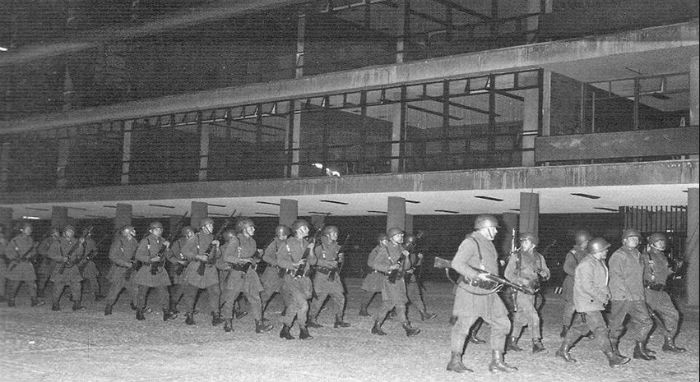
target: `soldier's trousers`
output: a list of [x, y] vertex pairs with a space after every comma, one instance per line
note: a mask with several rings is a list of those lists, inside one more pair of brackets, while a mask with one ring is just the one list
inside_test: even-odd
[[101, 290], [100, 285], [97, 279], [98, 278], [87, 278], [83, 279], [90, 285], [90, 291], [96, 296], [100, 295], [101, 294]]
[[[222, 314], [224, 319], [233, 319], [233, 311], [234, 303], [241, 293], [245, 292], [239, 288], [236, 289], [224, 289], [222, 296], [223, 303], [222, 308]], [[247, 299], [254, 319], [258, 321], [262, 319], [262, 304], [260, 296], [253, 293], [244, 293]]]
[[535, 296], [519, 292], [518, 291], [516, 298], [518, 309], [514, 314], [512, 328], [513, 326], [512, 336], [519, 337], [524, 326], [528, 326], [529, 327], [532, 339], [541, 339], [540, 324], [540, 319], [537, 311], [535, 307]]
[[173, 284], [171, 287], [170, 296], [170, 300], [172, 304], [177, 304], [184, 295], [185, 289], [184, 285], [182, 284]]
[[37, 296], [37, 290], [36, 286], [35, 281], [31, 281], [27, 280], [23, 281], [13, 280], [7, 280], [7, 299], [14, 299], [17, 294], [22, 282], [26, 284], [28, 289], [30, 298], [35, 299]]
[[81, 302], [81, 281], [73, 281], [67, 282], [63, 281], [61, 282], [54, 282], [53, 299], [52, 301], [54, 305], [58, 305], [60, 303], [60, 299], [66, 286], [69, 286], [72, 294], [72, 300], [75, 302]]
[[574, 305], [573, 301], [566, 301], [565, 299], [564, 306], [562, 312], [562, 323], [563, 325], [568, 327], [572, 325], [572, 321], [575, 313], [576, 313], [575, 305]]
[[427, 312], [426, 306], [424, 302], [420, 288], [420, 286], [417, 281], [413, 280], [406, 281], [406, 286], [407, 296], [411, 305], [415, 307], [420, 311]]
[[630, 317], [630, 327], [627, 332], [637, 341], [645, 342], [650, 331], [653, 325], [653, 322], [649, 314], [648, 309], [644, 300], [628, 301], [630, 300], [611, 300], [611, 312], [608, 318], [609, 319], [610, 341], [617, 344], [624, 330], [624, 320], [628, 314]]
[[594, 311], [577, 314], [574, 318], [569, 330], [567, 332], [565, 339], [566, 344], [571, 345], [575, 343], [580, 338], [585, 335], [590, 331], [594, 333], [597, 344], [600, 350], [604, 352], [608, 352], [612, 351], [610, 340], [608, 337], [608, 329], [602, 314], [600, 311]]
[[300, 328], [305, 328], [306, 324], [309, 306], [308, 301], [311, 295], [311, 282], [308, 278], [304, 277], [298, 279], [286, 274], [284, 284], [281, 291], [285, 304], [286, 308], [285, 314], [281, 318], [282, 323], [287, 326], [291, 327], [295, 320]]
[[[505, 343], [505, 339], [511, 329], [511, 323], [508, 317], [508, 313], [505, 306], [498, 296], [494, 293], [481, 298], [486, 305], [486, 310], [481, 316], [478, 314], [459, 314], [456, 321], [451, 330], [451, 351], [459, 353], [463, 352], [465, 341], [472, 327], [479, 317], [491, 327], [490, 340], [490, 346], [492, 350], [504, 351]], [[465, 312], [465, 309], [460, 309], [461, 312]]]
[[674, 337], [678, 328], [679, 314], [672, 301], [668, 293], [664, 291], [656, 291], [648, 289], [645, 289], [646, 304], [648, 305], [649, 309], [657, 313], [663, 322], [663, 325], [659, 328], [664, 331], [664, 337]]
[[118, 278], [120, 279], [113, 280], [108, 291], [106, 299], [106, 305], [114, 305], [120, 293], [124, 289], [126, 289], [130, 295], [132, 301], [137, 307], [137, 290], [136, 286], [133, 281], [127, 280], [123, 278]]
[[146, 307], [146, 298], [148, 291], [152, 288], [156, 289], [159, 297], [158, 302], [162, 309], [169, 309], [169, 294], [166, 286], [151, 287], [144, 285], [137, 285], [137, 300], [136, 304], [138, 308], [143, 309]]
[[[196, 298], [200, 288], [187, 283], [184, 287], [183, 302], [185, 308], [185, 312], [193, 312], [195, 309]], [[208, 294], [208, 300], [210, 312], [218, 313], [220, 307], [219, 305], [221, 292], [220, 291], [218, 282], [205, 288]]]
[[4, 259], [0, 258], [0, 296], [6, 296], [6, 278], [7, 266]]
[[334, 315], [342, 318], [345, 305], [345, 296], [341, 292], [333, 291], [316, 291], [317, 297], [313, 298], [310, 305], [309, 312], [309, 317], [315, 319], [319, 313], [323, 304], [329, 296], [334, 305]]

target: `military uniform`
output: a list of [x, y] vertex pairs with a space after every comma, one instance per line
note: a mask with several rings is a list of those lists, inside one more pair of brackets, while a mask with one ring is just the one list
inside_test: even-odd
[[46, 287], [55, 266], [55, 262], [49, 258], [48, 254], [50, 246], [55, 242], [59, 240], [59, 236], [52, 234], [41, 241], [37, 248], [38, 257], [37, 266], [37, 282], [38, 294], [43, 296]]
[[85, 239], [85, 244], [82, 255], [84, 259], [78, 264], [83, 280], [89, 283], [91, 292], [92, 292], [96, 300], [101, 297], [101, 287], [98, 278], [100, 274], [92, 257], [96, 256], [98, 249], [95, 242], [90, 236]]
[[137, 291], [137, 287], [132, 276], [133, 272], [134, 260], [138, 244], [137, 240], [131, 236], [125, 237], [119, 234], [111, 244], [108, 256], [112, 263], [106, 279], [111, 283], [106, 298], [105, 315], [111, 314], [112, 308], [122, 290], [126, 288], [130, 295], [132, 303], [136, 307]]
[[15, 306], [15, 297], [22, 282], [27, 285], [32, 302], [32, 306], [38, 305], [36, 285], [36, 276], [34, 267], [31, 261], [36, 254], [36, 243], [30, 235], [22, 233], [9, 241], [5, 248], [5, 255], [9, 261], [6, 274], [7, 282], [7, 290], [8, 306]]
[[340, 279], [339, 270], [339, 252], [341, 248], [336, 241], [330, 240], [328, 236], [321, 237], [321, 244], [314, 247], [314, 258], [311, 260], [315, 267], [313, 283], [313, 288], [316, 296], [311, 301], [309, 313], [309, 321], [317, 326], [316, 319], [325, 301], [329, 296], [334, 304], [335, 327], [346, 327], [351, 326], [343, 321], [343, 312], [345, 305], [345, 298], [344, 289]]
[[57, 263], [51, 277], [54, 289], [53, 292], [52, 309], [56, 311], [60, 310], [60, 299], [66, 286], [70, 287], [73, 303], [73, 310], [83, 309], [80, 305], [81, 297], [81, 285], [82, 277], [78, 268], [74, 263], [82, 245], [78, 238], [62, 236], [59, 240], [54, 242], [49, 249], [49, 257]]
[[374, 247], [368, 256], [367, 264], [371, 271], [364, 278], [361, 288], [365, 292], [362, 299], [360, 313], [361, 316], [369, 316], [367, 311], [368, 307], [376, 293], [381, 293], [386, 275], [378, 270], [372, 267], [378, 254], [382, 249], [385, 246], [381, 243]]
[[[204, 271], [203, 275], [198, 274], [198, 270], [202, 262], [195, 257], [205, 255], [207, 250], [214, 239], [212, 234], [201, 231], [195, 234], [193, 240], [187, 241], [183, 246], [181, 252], [183, 256], [189, 263], [184, 271], [185, 276], [185, 289], [183, 299], [183, 303], [188, 316], [188, 324], [194, 324], [193, 317], [198, 290], [205, 289], [208, 293], [208, 299], [210, 311], [213, 316], [213, 322], [220, 323], [218, 318], [219, 314], [220, 291], [218, 271], [214, 264], [207, 262], [204, 266]], [[219, 249], [217, 246], [213, 246], [210, 256], [217, 256]]]
[[7, 242], [4, 236], [3, 232], [0, 232], [0, 302], [4, 302], [6, 299], [6, 283], [7, 263], [7, 259], [5, 256], [5, 251]]
[[182, 250], [188, 240], [194, 240], [194, 236], [188, 239], [187, 237], [182, 236], [169, 247], [168, 261], [170, 265], [168, 272], [170, 276], [172, 284], [170, 291], [170, 311], [177, 312], [177, 305], [182, 297], [184, 296], [185, 286], [185, 273], [186, 265], [179, 262], [185, 259]]
[[574, 301], [573, 294], [575, 279], [575, 270], [578, 265], [586, 256], [585, 250], [575, 245], [566, 255], [563, 267], [563, 269], [566, 275], [562, 285], [562, 296], [564, 300], [564, 306], [562, 312], [563, 331], [564, 335], [566, 331], [571, 324], [573, 316], [576, 311]]
[[[142, 264], [133, 276], [135, 284], [137, 285], [137, 319], [142, 320], [146, 317], [143, 316], [146, 305], [146, 296], [150, 288], [156, 288], [159, 296], [159, 304], [162, 308], [164, 312], [164, 319], [171, 318], [167, 312], [169, 312], [169, 293], [167, 288], [171, 285], [169, 277], [165, 268], [155, 263], [151, 263], [151, 259], [157, 256], [165, 256], [165, 239], [151, 232], [139, 242], [135, 255], [135, 260]], [[157, 271], [153, 275], [151, 269], [154, 265], [158, 267]]]
[[408, 258], [409, 266], [404, 276], [404, 280], [406, 284], [407, 295], [409, 302], [409, 306], [413, 306], [419, 310], [421, 320], [427, 320], [435, 318], [437, 314], [427, 312], [427, 307], [424, 301], [421, 288], [421, 280], [418, 280], [418, 276], [415, 272], [417, 268], [422, 266], [422, 254], [416, 252], [414, 247], [410, 245], [405, 247], [410, 253]]
[[277, 252], [280, 248], [282, 246], [286, 244], [286, 239], [281, 239], [277, 237], [264, 249], [262, 260], [268, 263], [260, 279], [264, 289], [261, 295], [261, 298], [263, 306], [263, 312], [274, 295], [281, 292], [284, 281], [283, 273], [281, 272], [277, 262]]
[[[312, 296], [312, 282], [310, 278], [306, 276], [295, 277], [296, 267], [295, 263], [300, 261], [309, 244], [305, 238], [291, 237], [286, 240], [284, 245], [280, 247], [277, 253], [277, 263], [279, 267], [283, 268], [285, 272], [282, 289], [282, 294], [286, 307], [285, 313], [282, 317], [282, 321], [284, 325], [283, 330], [287, 329], [286, 335], [296, 319], [298, 325], [303, 336], [308, 336], [308, 331], [306, 325], [308, 310], [308, 301]], [[302, 267], [309, 267], [308, 261]], [[281, 337], [288, 338], [281, 333]]]

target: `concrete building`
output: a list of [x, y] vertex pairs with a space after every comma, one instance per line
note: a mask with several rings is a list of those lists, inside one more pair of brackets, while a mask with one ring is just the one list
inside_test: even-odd
[[663, 231], [674, 237], [687, 262], [688, 304], [698, 305], [698, 4], [690, 1], [612, 0], [323, 0], [191, 1], [169, 8], [157, 1], [102, 2], [89, 0], [59, 1], [14, 2], [2, 20], [9, 28], [0, 35], [0, 88], [3, 93], [0, 123], [0, 224], [33, 217], [60, 226], [71, 220], [110, 218], [117, 227], [135, 219], [172, 218], [189, 213], [193, 224], [208, 216], [228, 216], [234, 208], [238, 214], [289, 223], [300, 215], [320, 223], [326, 217], [386, 216], [386, 225], [414, 230], [414, 216], [432, 216], [434, 223], [453, 215], [496, 214], [502, 219], [508, 243], [511, 229], [539, 232], [540, 215], [616, 213], [621, 222], [607, 236], [612, 241], [622, 228], [635, 227], [646, 233]]

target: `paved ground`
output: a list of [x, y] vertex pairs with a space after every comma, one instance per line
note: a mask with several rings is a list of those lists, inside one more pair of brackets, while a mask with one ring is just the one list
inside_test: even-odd
[[[698, 360], [698, 310], [684, 309], [684, 321], [677, 343], [689, 349], [685, 355], [670, 355], [660, 351], [663, 338], [657, 334], [652, 337], [649, 347], [659, 351], [657, 362], [634, 360], [619, 369], [610, 369], [603, 355], [589, 341], [581, 341], [571, 352], [580, 361], [572, 366], [553, 356], [559, 344], [559, 315], [562, 305], [558, 295], [548, 295], [543, 309], [545, 353], [533, 355], [529, 352], [506, 354], [506, 361], [520, 369], [511, 375], [490, 374], [487, 369], [490, 353], [486, 345], [469, 345], [463, 360], [475, 373], [463, 375], [445, 372], [445, 366], [449, 357], [449, 314], [451, 307], [451, 284], [429, 282], [427, 298], [430, 309], [440, 314], [436, 320], [422, 323], [416, 315], [410, 318], [423, 331], [417, 337], [406, 338], [398, 322], [388, 321], [383, 328], [390, 334], [382, 338], [369, 334], [373, 319], [358, 316], [360, 279], [349, 279], [346, 283], [350, 292], [346, 318], [353, 326], [345, 329], [332, 329], [330, 313], [323, 311], [319, 321], [327, 327], [310, 331], [315, 338], [309, 341], [287, 341], [279, 338], [278, 301], [274, 300], [268, 316], [275, 325], [273, 332], [255, 335], [251, 316], [236, 320], [234, 333], [224, 333], [221, 327], [212, 327], [207, 316], [199, 314], [196, 326], [185, 326], [183, 317], [164, 323], [160, 314], [150, 313], [145, 321], [136, 321], [124, 295], [111, 316], [104, 317], [102, 303], [88, 303], [88, 311], [73, 313], [66, 302], [61, 313], [52, 312], [49, 305], [30, 309], [27, 297], [20, 297], [16, 308], [0, 307], [0, 381], [273, 381], [460, 381], [464, 380], [485, 381], [697, 381], [699, 377]], [[624, 337], [620, 347], [623, 353], [630, 356], [634, 344]], [[378, 297], [369, 309], [376, 310], [380, 303]], [[526, 328], [521, 344], [528, 344]], [[482, 334], [488, 338], [488, 328]]]

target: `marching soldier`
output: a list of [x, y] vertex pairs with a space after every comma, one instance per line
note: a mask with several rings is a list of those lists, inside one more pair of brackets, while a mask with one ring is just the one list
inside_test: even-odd
[[181, 231], [181, 236], [170, 246], [168, 260], [170, 264], [169, 274], [172, 281], [170, 292], [170, 311], [177, 315], [179, 313], [177, 306], [181, 298], [183, 297], [185, 288], [185, 270], [187, 263], [187, 261], [182, 253], [182, 248], [189, 242], [193, 242], [195, 239], [195, 234], [193, 229], [189, 226], [184, 226]]
[[[517, 284], [528, 286], [535, 290], [539, 288], [539, 282], [549, 279], [550, 273], [543, 256], [534, 249], [538, 243], [538, 237], [535, 233], [520, 233], [520, 248], [517, 252], [512, 254], [504, 273], [505, 278]], [[519, 351], [523, 350], [516, 344], [524, 326], [529, 326], [533, 344], [532, 352], [537, 353], [545, 350], [541, 340], [540, 319], [535, 304], [535, 296], [523, 293], [516, 293], [515, 302], [517, 309], [514, 314], [512, 334], [507, 343], [506, 350]]]
[[185, 271], [185, 289], [183, 298], [186, 314], [186, 325], [195, 325], [194, 315], [197, 293], [204, 288], [208, 293], [208, 298], [212, 319], [212, 325], [216, 326], [223, 322], [219, 314], [220, 289], [217, 269], [214, 264], [219, 254], [219, 241], [215, 239], [213, 234], [214, 222], [211, 218], [203, 218], [200, 223], [200, 230], [194, 235], [194, 239], [186, 242], [181, 251], [185, 259], [189, 262]]
[[137, 286], [137, 301], [136, 320], [145, 320], [144, 312], [146, 305], [146, 297], [150, 288], [155, 288], [159, 296], [159, 302], [162, 308], [164, 321], [178, 317], [169, 310], [169, 297], [168, 288], [171, 284], [166, 270], [161, 264], [166, 251], [170, 243], [162, 237], [163, 229], [162, 223], [155, 221], [150, 223], [149, 228], [149, 234], [139, 242], [135, 255], [135, 260], [142, 264], [136, 272], [134, 276], [134, 281]]
[[362, 297], [359, 315], [362, 316], [369, 317], [370, 315], [367, 310], [369, 305], [376, 294], [382, 292], [383, 283], [386, 276], [380, 271], [373, 268], [377, 254], [388, 244], [388, 241], [386, 233], [380, 233], [377, 238], [378, 244], [372, 250], [368, 256], [367, 263], [371, 270], [364, 278], [361, 288], [364, 292]]
[[677, 353], [684, 353], [686, 349], [676, 346], [674, 339], [677, 333], [679, 318], [679, 314], [665, 288], [668, 277], [673, 273], [669, 267], [668, 259], [665, 254], [667, 239], [665, 235], [661, 233], [654, 233], [648, 237], [646, 249], [642, 255], [644, 262], [644, 291], [646, 303], [651, 311], [658, 313], [661, 317], [662, 324], [658, 326], [664, 333], [664, 344], [661, 349], [666, 352]]
[[307, 274], [310, 264], [304, 256], [313, 251], [315, 243], [306, 239], [309, 233], [309, 225], [304, 219], [298, 219], [290, 226], [294, 236], [289, 237], [284, 245], [280, 247], [277, 253], [277, 265], [285, 271], [282, 289], [282, 294], [286, 307], [285, 313], [282, 317], [283, 326], [280, 332], [280, 337], [288, 340], [295, 339], [289, 332], [296, 319], [300, 331], [299, 336], [301, 340], [314, 338], [310, 335], [306, 325], [308, 309], [308, 301], [312, 296], [312, 283]]
[[322, 230], [321, 244], [314, 247], [313, 257], [311, 261], [315, 268], [313, 287], [316, 296], [312, 300], [309, 311], [309, 315], [307, 326], [318, 328], [323, 326], [316, 322], [319, 313], [327, 298], [330, 297], [335, 306], [335, 317], [334, 328], [339, 328], [350, 327], [349, 323], [343, 321], [343, 316], [345, 304], [345, 298], [344, 289], [340, 279], [339, 266], [344, 260], [344, 254], [339, 250], [341, 249], [337, 242], [339, 231], [337, 227], [332, 225], [328, 225]]
[[492, 242], [496, 236], [499, 225], [495, 217], [488, 215], [479, 215], [475, 220], [474, 227], [475, 231], [466, 237], [460, 245], [450, 265], [465, 279], [459, 283], [456, 293], [453, 310], [453, 315], [458, 317], [451, 330], [451, 358], [447, 366], [447, 370], [460, 373], [473, 371], [465, 367], [461, 360], [465, 342], [471, 327], [480, 316], [491, 327], [490, 342], [492, 353], [492, 360], [489, 365], [489, 371], [512, 372], [518, 370], [504, 362], [503, 355], [505, 340], [511, 328], [507, 310], [494, 288], [490, 291], [480, 286], [489, 287], [486, 273], [481, 273], [477, 270], [485, 271], [492, 274], [497, 274], [499, 265], [497, 252]]
[[55, 266], [55, 262], [49, 258], [48, 253], [49, 249], [52, 244], [60, 239], [60, 232], [58, 228], [52, 227], [50, 230], [49, 235], [42, 240], [37, 248], [38, 257], [37, 266], [37, 284], [38, 296], [43, 297], [49, 280]]
[[101, 288], [98, 278], [100, 274], [92, 257], [96, 256], [98, 250], [97, 245], [92, 236], [92, 231], [87, 228], [83, 230], [83, 236], [85, 239], [85, 244], [83, 247], [83, 260], [78, 265], [81, 272], [84, 282], [86, 282], [90, 285], [90, 289], [94, 296], [94, 300], [98, 301], [102, 299]]
[[600, 349], [608, 359], [610, 367], [615, 367], [629, 362], [629, 358], [621, 356], [614, 351], [607, 334], [608, 329], [602, 313], [611, 296], [608, 284], [609, 273], [605, 261], [610, 245], [605, 239], [598, 237], [588, 241], [587, 256], [580, 260], [574, 274], [573, 298], [575, 306], [575, 310], [579, 312], [574, 319], [573, 324], [567, 331], [562, 343], [555, 355], [571, 363], [576, 362], [569, 352], [575, 342], [590, 331], [595, 333], [595, 339]]
[[5, 256], [5, 251], [7, 244], [7, 240], [5, 236], [5, 227], [0, 223], [0, 302], [6, 302], [6, 286], [7, 260]]
[[106, 298], [106, 303], [104, 313], [106, 315], [111, 315], [113, 306], [122, 290], [126, 288], [131, 297], [132, 305], [136, 306], [137, 294], [136, 285], [132, 276], [134, 272], [134, 261], [135, 255], [138, 245], [135, 228], [130, 225], [121, 228], [112, 243], [108, 255], [109, 259], [112, 263], [107, 278], [110, 282], [110, 286]]
[[575, 311], [573, 295], [573, 290], [575, 278], [575, 270], [577, 266], [587, 254], [586, 250], [591, 237], [589, 232], [585, 230], [580, 230], [575, 233], [575, 245], [566, 255], [565, 261], [563, 267], [565, 274], [565, 278], [562, 285], [562, 295], [565, 302], [562, 314], [563, 314], [562, 329], [560, 337], [565, 337], [568, 329], [571, 324]]
[[386, 335], [386, 333], [380, 329], [387, 315], [392, 309], [396, 309], [396, 316], [401, 318], [403, 322], [402, 326], [405, 331], [407, 336], [414, 336], [420, 333], [420, 329], [412, 327], [406, 313], [406, 305], [408, 301], [406, 290], [406, 285], [403, 279], [403, 272], [409, 268], [410, 264], [408, 258], [409, 252], [403, 248], [404, 233], [400, 228], [393, 227], [387, 230], [388, 243], [377, 255], [372, 267], [383, 273], [387, 276], [384, 281], [382, 289], [382, 294], [383, 304], [382, 308], [374, 318], [374, 324], [371, 330], [371, 334], [382, 335]]
[[417, 279], [419, 275], [415, 274], [415, 270], [422, 266], [423, 259], [424, 255], [417, 250], [417, 239], [415, 235], [407, 235], [404, 240], [404, 248], [410, 253], [408, 258], [410, 265], [404, 276], [404, 280], [406, 284], [407, 295], [409, 300], [409, 305], [418, 308], [420, 315], [422, 321], [429, 320], [437, 317], [437, 313], [428, 313], [427, 308], [422, 295], [420, 280]]
[[291, 232], [288, 226], [282, 225], [278, 225], [275, 230], [275, 238], [264, 250], [262, 259], [268, 264], [261, 277], [261, 281], [264, 290], [261, 295], [263, 315], [269, 303], [276, 293], [280, 293], [284, 280], [284, 273], [280, 271], [277, 261], [277, 252], [285, 244], [287, 239]]
[[226, 231], [224, 235], [226, 242], [222, 248], [222, 267], [226, 272], [223, 297], [224, 332], [232, 332], [233, 306], [235, 301], [241, 293], [246, 295], [254, 320], [256, 333], [268, 332], [274, 327], [270, 324], [263, 322], [262, 317], [262, 305], [260, 294], [263, 290], [259, 277], [253, 266], [256, 262], [256, 256], [258, 252], [256, 242], [253, 237], [256, 228], [252, 220], [245, 218], [239, 220], [236, 225], [236, 232]]
[[31, 306], [43, 305], [43, 301], [37, 300], [36, 277], [34, 267], [31, 261], [36, 254], [36, 249], [37, 243], [31, 238], [32, 228], [30, 223], [22, 223], [20, 227], [20, 233], [9, 241], [5, 248], [5, 255], [10, 262], [7, 267], [7, 291], [8, 307], [15, 307], [15, 298], [22, 282], [26, 284], [29, 290], [29, 294], [31, 299]]
[[623, 231], [622, 240], [623, 246], [613, 253], [609, 261], [610, 278], [609, 282], [611, 294], [611, 312], [609, 317], [610, 339], [613, 350], [620, 356], [618, 345], [620, 337], [625, 330], [624, 325], [625, 318], [629, 315], [631, 327], [628, 332], [635, 335], [636, 345], [633, 352], [633, 359], [653, 360], [657, 359], [646, 347], [646, 339], [653, 325], [645, 300], [643, 281], [643, 273], [644, 267], [640, 252], [637, 249], [641, 235], [637, 229], [627, 229]]
[[66, 225], [63, 230], [63, 235], [60, 240], [53, 243], [49, 249], [49, 256], [56, 264], [51, 279], [54, 288], [53, 292], [52, 311], [60, 311], [60, 299], [66, 286], [70, 286], [73, 304], [72, 311], [84, 310], [85, 308], [80, 304], [81, 300], [81, 285], [82, 277], [77, 266], [74, 264], [76, 256], [81, 252], [81, 247], [85, 242], [84, 238], [75, 239], [75, 228], [71, 225]]

